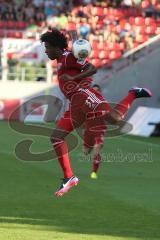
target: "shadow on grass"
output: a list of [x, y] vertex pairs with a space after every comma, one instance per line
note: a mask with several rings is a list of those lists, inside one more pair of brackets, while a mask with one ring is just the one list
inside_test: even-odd
[[[123, 237], [137, 237], [143, 239], [152, 239], [156, 238], [160, 239], [160, 216], [147, 211], [145, 209], [131, 205], [115, 200], [111, 195], [104, 193], [97, 194], [93, 191], [84, 186], [84, 190], [78, 189], [61, 199], [54, 199], [51, 195], [47, 197], [45, 192], [41, 191], [38, 195], [42, 195], [42, 199], [35, 199], [35, 194], [29, 195], [26, 194], [20, 203], [20, 198], [14, 199], [14, 203], [9, 206], [10, 200], [6, 202], [7, 209], [3, 209], [0, 214], [0, 222], [8, 224], [21, 224], [20, 228], [26, 228], [26, 223], [28, 229], [34, 228], [34, 230], [57, 231], [64, 233], [86, 234], [107, 235]], [[9, 225], [2, 225], [2, 228], [9, 228]], [[84, 191], [84, 195], [80, 194]], [[17, 228], [17, 226], [13, 226], [13, 228]]]

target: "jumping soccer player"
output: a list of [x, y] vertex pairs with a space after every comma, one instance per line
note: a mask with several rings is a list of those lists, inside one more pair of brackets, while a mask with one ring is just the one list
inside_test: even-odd
[[[88, 125], [88, 123], [90, 124], [87, 120], [84, 124], [83, 142], [83, 151], [85, 155], [88, 155], [93, 149], [93, 156], [92, 171], [90, 177], [93, 179], [97, 179], [97, 171], [98, 171], [101, 160], [101, 150], [103, 146], [104, 141], [104, 137], [106, 129], [103, 125], [100, 132], [100, 130], [99, 131], [98, 130], [95, 136], [90, 129], [90, 125]], [[92, 84], [92, 88], [98, 92], [101, 93], [101, 89], [99, 85], [98, 84], [94, 84], [93, 86]]]
[[64, 178], [60, 187], [55, 193], [56, 196], [61, 196], [78, 183], [79, 179], [73, 174], [68, 154], [68, 147], [66, 141], [63, 139], [74, 129], [81, 126], [86, 121], [88, 121], [93, 130], [93, 135], [97, 127], [101, 127], [105, 119], [111, 122], [117, 123], [121, 121], [130, 107], [132, 103], [136, 98], [147, 97], [151, 97], [151, 94], [149, 90], [142, 88], [132, 88], [127, 95], [113, 110], [100, 94], [93, 89], [89, 87], [89, 83], [92, 81], [89, 77], [96, 73], [96, 68], [90, 63], [86, 61], [80, 61], [73, 56], [72, 52], [67, 50], [68, 45], [66, 36], [61, 32], [56, 29], [54, 29], [41, 35], [41, 42], [43, 42], [45, 46], [45, 52], [51, 60], [57, 60], [57, 66], [59, 86], [61, 91], [70, 102], [70, 109], [64, 113], [64, 116], [57, 122], [56, 126], [53, 130], [51, 137], [51, 141], [64, 174]]

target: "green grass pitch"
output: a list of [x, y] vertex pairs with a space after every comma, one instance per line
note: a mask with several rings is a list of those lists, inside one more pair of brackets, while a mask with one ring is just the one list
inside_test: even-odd
[[[106, 159], [102, 162], [97, 180], [91, 180], [89, 176], [91, 168], [91, 161], [82, 159], [82, 146], [80, 142], [78, 147], [70, 153], [72, 165], [76, 175], [80, 178], [80, 183], [67, 194], [60, 198], [54, 197], [53, 193], [60, 184], [61, 172], [56, 160], [45, 162], [26, 162], [18, 160], [13, 153], [16, 143], [23, 139], [33, 138], [31, 136], [18, 134], [8, 127], [7, 122], [0, 122], [0, 230], [0, 240], [97, 240], [122, 240], [145, 239], [147, 240], [160, 239], [160, 138], [148, 138], [125, 136], [106, 140], [103, 151], [103, 155]], [[32, 148], [36, 152], [42, 152], [51, 148], [48, 138], [38, 137], [34, 137], [35, 141]], [[119, 153], [123, 154], [123, 158], [118, 155]], [[126, 157], [130, 155], [130, 159]]]

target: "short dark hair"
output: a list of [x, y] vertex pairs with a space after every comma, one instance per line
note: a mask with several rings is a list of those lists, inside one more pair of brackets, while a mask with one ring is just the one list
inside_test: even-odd
[[56, 29], [49, 29], [48, 31], [42, 34], [40, 38], [41, 42], [46, 42], [55, 47], [57, 47], [63, 50], [67, 48], [68, 46], [67, 37], [60, 31]]

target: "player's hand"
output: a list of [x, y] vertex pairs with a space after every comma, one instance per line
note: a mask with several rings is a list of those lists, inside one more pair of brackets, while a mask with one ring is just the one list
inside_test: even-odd
[[74, 78], [71, 76], [67, 74], [64, 74], [60, 76], [60, 80], [71, 80], [71, 82]]

